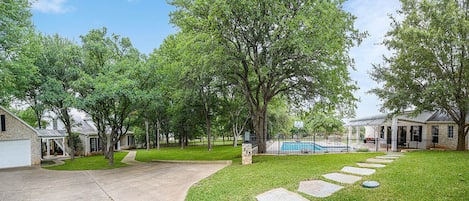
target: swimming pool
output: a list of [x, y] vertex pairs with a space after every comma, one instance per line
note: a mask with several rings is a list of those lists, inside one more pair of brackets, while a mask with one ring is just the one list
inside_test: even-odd
[[323, 146], [310, 142], [283, 142], [281, 147], [281, 151], [329, 151], [334, 151], [339, 152], [346, 151], [350, 149], [350, 147], [344, 146]]
[[323, 147], [310, 142], [283, 142], [281, 148], [282, 151], [299, 151], [307, 149], [305, 150], [311, 150], [309, 151], [315, 150], [320, 151], [318, 150], [323, 150]]

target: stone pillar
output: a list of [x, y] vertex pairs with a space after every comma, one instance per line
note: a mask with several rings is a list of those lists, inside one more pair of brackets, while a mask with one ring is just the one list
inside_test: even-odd
[[242, 164], [245, 165], [252, 164], [252, 144], [248, 143], [243, 143], [242, 146]]
[[393, 152], [397, 152], [397, 135], [398, 131], [397, 118], [392, 118], [391, 133], [392, 133], [391, 136], [391, 149]]

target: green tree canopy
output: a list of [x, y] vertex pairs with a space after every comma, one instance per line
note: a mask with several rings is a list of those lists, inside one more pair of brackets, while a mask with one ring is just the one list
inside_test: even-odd
[[225, 77], [242, 90], [247, 103], [259, 146], [258, 151], [263, 154], [266, 150], [267, 124], [267, 111], [269, 103], [275, 96], [282, 94], [291, 99], [298, 100], [319, 101], [332, 107], [340, 106], [348, 112], [353, 111], [353, 107], [347, 107], [355, 102], [352, 92], [357, 87], [351, 83], [348, 71], [351, 61], [347, 51], [365, 36], [353, 28], [354, 16], [344, 11], [341, 6], [342, 1], [264, 0], [260, 1], [242, 0], [231, 1], [213, 0], [194, 1], [190, 0], [174, 0], [170, 3], [174, 5], [179, 9], [171, 14], [171, 21], [185, 32], [195, 32], [210, 35], [223, 49], [223, 53], [226, 57], [225, 61], [232, 61], [219, 69]]
[[375, 65], [372, 74], [372, 78], [383, 85], [382, 87], [371, 90], [383, 100], [383, 107], [397, 113], [402, 112], [409, 108], [415, 108], [416, 113], [426, 110], [432, 111], [437, 110], [444, 112], [452, 118], [458, 126], [458, 141], [457, 150], [465, 150], [465, 140], [468, 130], [466, 122], [469, 109], [469, 0], [402, 0], [402, 9], [397, 13], [405, 19], [399, 20], [393, 18], [392, 29], [388, 34], [384, 44], [393, 51], [392, 55], [384, 58], [384, 65]]
[[33, 51], [34, 42], [30, 40], [32, 35], [35, 33], [30, 19], [31, 15], [29, 8], [29, 4], [28, 0], [2, 0], [0, 3], [0, 82], [2, 83], [2, 87], [0, 87], [0, 102], [6, 106], [13, 96], [21, 94], [22, 93], [17, 93], [23, 86], [27, 85], [32, 75], [35, 75], [37, 69], [32, 66], [31, 61], [30, 52]]

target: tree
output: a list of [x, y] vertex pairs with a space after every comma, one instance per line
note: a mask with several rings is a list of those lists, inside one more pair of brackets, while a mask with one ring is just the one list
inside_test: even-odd
[[333, 106], [346, 105], [338, 108], [344, 108], [348, 111], [353, 111], [354, 107], [346, 107], [354, 103], [355, 99], [351, 92], [357, 88], [351, 81], [347, 69], [352, 63], [348, 55], [348, 50], [365, 36], [353, 28], [354, 17], [340, 8], [342, 1], [264, 0], [264, 1], [239, 0], [235, 1], [209, 0], [194, 1], [190, 0], [171, 0], [171, 4], [175, 5], [178, 9], [171, 14], [171, 22], [181, 28], [182, 32], [194, 32], [207, 34], [217, 41], [219, 46], [223, 48], [224, 61], [231, 61], [224, 67], [219, 69], [225, 77], [242, 90], [247, 103], [255, 132], [257, 136], [259, 153], [266, 153], [267, 121], [267, 113], [269, 104], [274, 97], [281, 94], [292, 99], [300, 100], [319, 101]]
[[0, 103], [6, 105], [20, 88], [24, 86], [24, 84], [28, 82], [30, 77], [36, 73], [37, 69], [33, 67], [29, 56], [31, 44], [35, 44], [30, 39], [34, 32], [34, 30], [30, 19], [31, 15], [29, 8], [30, 5], [28, 0], [4, 0], [0, 2], [0, 81], [3, 85], [0, 89]]
[[415, 0], [402, 0], [402, 8], [398, 13], [405, 18], [400, 21], [393, 17], [392, 29], [387, 34], [387, 38], [384, 43], [389, 49], [394, 50], [392, 55], [384, 58], [384, 64], [374, 66], [372, 78], [383, 86], [371, 90], [383, 100], [383, 109], [388, 109], [398, 114], [409, 108], [414, 108], [415, 114], [425, 110], [433, 111], [437, 110], [445, 113], [451, 117], [458, 126], [458, 139], [457, 150], [465, 150], [465, 138], [469, 129], [466, 119], [469, 112], [469, 13], [469, 0], [427, 0], [423, 1]]
[[[81, 79], [75, 82], [76, 89], [79, 93], [79, 107], [91, 115], [95, 124], [98, 129], [98, 133], [103, 140], [105, 152], [110, 164], [114, 164], [114, 148], [122, 136], [128, 131], [129, 126], [129, 119], [131, 115], [136, 109], [137, 103], [141, 96], [142, 91], [139, 88], [138, 78], [136, 75], [137, 69], [141, 68], [143, 64], [143, 60], [139, 52], [133, 47], [129, 38], [122, 38], [114, 33], [108, 38], [106, 28], [89, 31], [88, 35], [82, 36], [83, 46], [85, 54], [85, 63], [82, 69]], [[110, 130], [109, 139], [109, 144], [107, 144], [106, 130]]]
[[[29, 107], [29, 108], [15, 112], [16, 115], [30, 125], [35, 128], [39, 128], [40, 129], [39, 123], [37, 118], [36, 113], [32, 107]], [[47, 126], [47, 122], [43, 120], [40, 121], [41, 125], [45, 127]]]
[[210, 48], [210, 41], [206, 36], [193, 33], [178, 33], [167, 38], [158, 51], [155, 53], [161, 69], [161, 73], [166, 76], [161, 80], [160, 86], [165, 86], [161, 93], [170, 94], [171, 100], [171, 104], [169, 107], [172, 118], [173, 131], [178, 131], [181, 140], [180, 141], [182, 148], [187, 142], [187, 138], [195, 136], [197, 128], [201, 123], [200, 119], [204, 119], [206, 133], [208, 141], [208, 150], [211, 150], [211, 138], [212, 116], [214, 116], [217, 96], [215, 82], [216, 75], [213, 57], [213, 52]]
[[[73, 121], [69, 111], [76, 105], [76, 100], [75, 93], [71, 84], [79, 78], [79, 69], [82, 64], [81, 50], [79, 46], [68, 40], [57, 35], [43, 37], [42, 42], [43, 49], [39, 58], [41, 61], [36, 63], [41, 66], [41, 74], [47, 75], [42, 86], [40, 98], [45, 105], [52, 110], [63, 123], [67, 134], [69, 138], [72, 138], [72, 127]], [[71, 160], [74, 160], [75, 149], [74, 140], [69, 140], [69, 144]]]

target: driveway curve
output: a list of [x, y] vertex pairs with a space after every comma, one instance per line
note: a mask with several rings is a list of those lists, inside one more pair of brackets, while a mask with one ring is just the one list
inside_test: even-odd
[[0, 200], [32, 200], [36, 201], [47, 200], [57, 200], [66, 201], [70, 200], [103, 201], [107, 200], [116, 201], [136, 200], [143, 201], [147, 200], [166, 201], [173, 201], [184, 200], [188, 190], [193, 184], [227, 166], [227, 164], [183, 163], [170, 163], [150, 162], [126, 167], [108, 170], [78, 171], [55, 171], [42, 169], [38, 167], [4, 169], [0, 169], [0, 181], [2, 181], [2, 185], [0, 185]]

